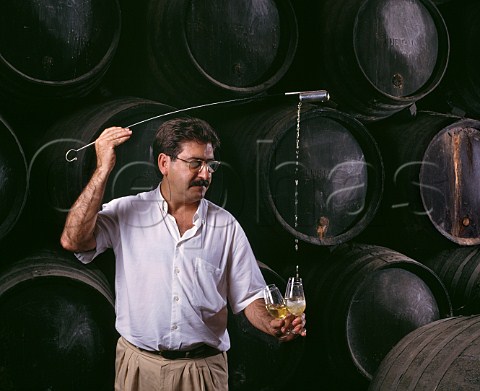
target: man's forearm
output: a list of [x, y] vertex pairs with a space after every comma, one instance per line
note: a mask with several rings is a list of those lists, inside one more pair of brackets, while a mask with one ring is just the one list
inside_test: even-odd
[[88, 183], [68, 213], [64, 229], [61, 238], [61, 243], [64, 248], [71, 251], [86, 251], [95, 248], [96, 244], [94, 235], [94, 231], [98, 212], [101, 206], [106, 186], [108, 175], [98, 170], [96, 170]]
[[245, 315], [251, 324], [258, 329], [268, 334], [275, 335], [276, 331], [271, 325], [272, 318], [266, 309], [265, 304], [263, 299], [257, 299], [251, 303], [246, 307], [244, 311]]
[[68, 250], [77, 252], [90, 250], [96, 247], [96, 243], [94, 235], [94, 231], [98, 212], [101, 206], [108, 178], [115, 165], [116, 158], [114, 148], [127, 141], [130, 137], [132, 133], [130, 129], [118, 127], [111, 127], [104, 130], [95, 142], [95, 147], [97, 158], [97, 167], [89, 182], [81, 194], [68, 213], [64, 229], [61, 238], [61, 243], [64, 248]]

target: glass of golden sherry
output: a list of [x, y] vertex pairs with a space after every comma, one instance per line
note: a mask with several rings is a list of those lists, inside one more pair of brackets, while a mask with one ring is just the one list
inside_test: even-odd
[[283, 297], [278, 287], [274, 284], [268, 284], [264, 289], [264, 293], [265, 305], [268, 312], [274, 317], [280, 319], [284, 319], [288, 315], [288, 311]]

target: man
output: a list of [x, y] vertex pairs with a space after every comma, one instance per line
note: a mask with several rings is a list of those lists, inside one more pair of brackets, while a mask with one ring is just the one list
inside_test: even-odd
[[230, 345], [227, 329], [227, 299], [234, 313], [242, 311], [255, 327], [287, 342], [299, 335], [305, 336], [305, 318], [290, 316], [284, 320], [272, 318], [265, 309], [262, 293], [265, 283], [245, 234], [232, 215], [204, 198], [214, 172], [220, 163], [214, 160], [214, 150], [220, 144], [217, 135], [205, 121], [199, 119], [179, 118], [165, 122], [158, 131], [153, 145], [154, 157], [163, 178], [159, 186], [152, 191], [112, 200], [99, 211], [108, 178], [115, 164], [115, 147], [127, 141], [131, 135], [131, 130], [115, 126], [104, 130], [95, 143], [97, 166], [89, 182], [69, 212], [61, 239], [62, 247], [74, 252], [82, 262], [87, 263], [108, 248], [113, 248], [116, 260], [116, 328], [121, 336], [117, 345], [115, 390], [228, 390], [227, 351]]

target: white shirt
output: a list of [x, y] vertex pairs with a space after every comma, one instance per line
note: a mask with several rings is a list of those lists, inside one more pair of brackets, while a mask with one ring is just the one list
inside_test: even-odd
[[227, 299], [233, 313], [238, 313], [254, 300], [263, 297], [262, 292], [265, 282], [243, 229], [230, 213], [207, 200], [202, 199], [193, 220], [194, 225], [181, 236], [174, 217], [167, 213], [168, 207], [158, 187], [151, 191], [116, 199], [104, 205], [98, 215], [95, 233], [96, 239], [96, 250], [75, 254], [83, 263], [87, 263], [108, 248], [113, 248], [116, 260], [115, 292], [116, 328], [123, 337], [140, 348], [151, 350], [186, 350], [203, 342], [224, 352], [231, 347], [227, 329]]

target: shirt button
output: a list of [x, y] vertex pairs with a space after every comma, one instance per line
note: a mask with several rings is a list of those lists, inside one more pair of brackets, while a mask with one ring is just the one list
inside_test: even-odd
[[177, 274], [179, 274], [180, 271], [178, 267], [175, 267], [174, 272]]
[[174, 296], [174, 301], [178, 302], [179, 301], [179, 297], [178, 296]]
[[171, 330], [176, 330], [178, 328], [177, 325], [173, 325], [171, 328]]

